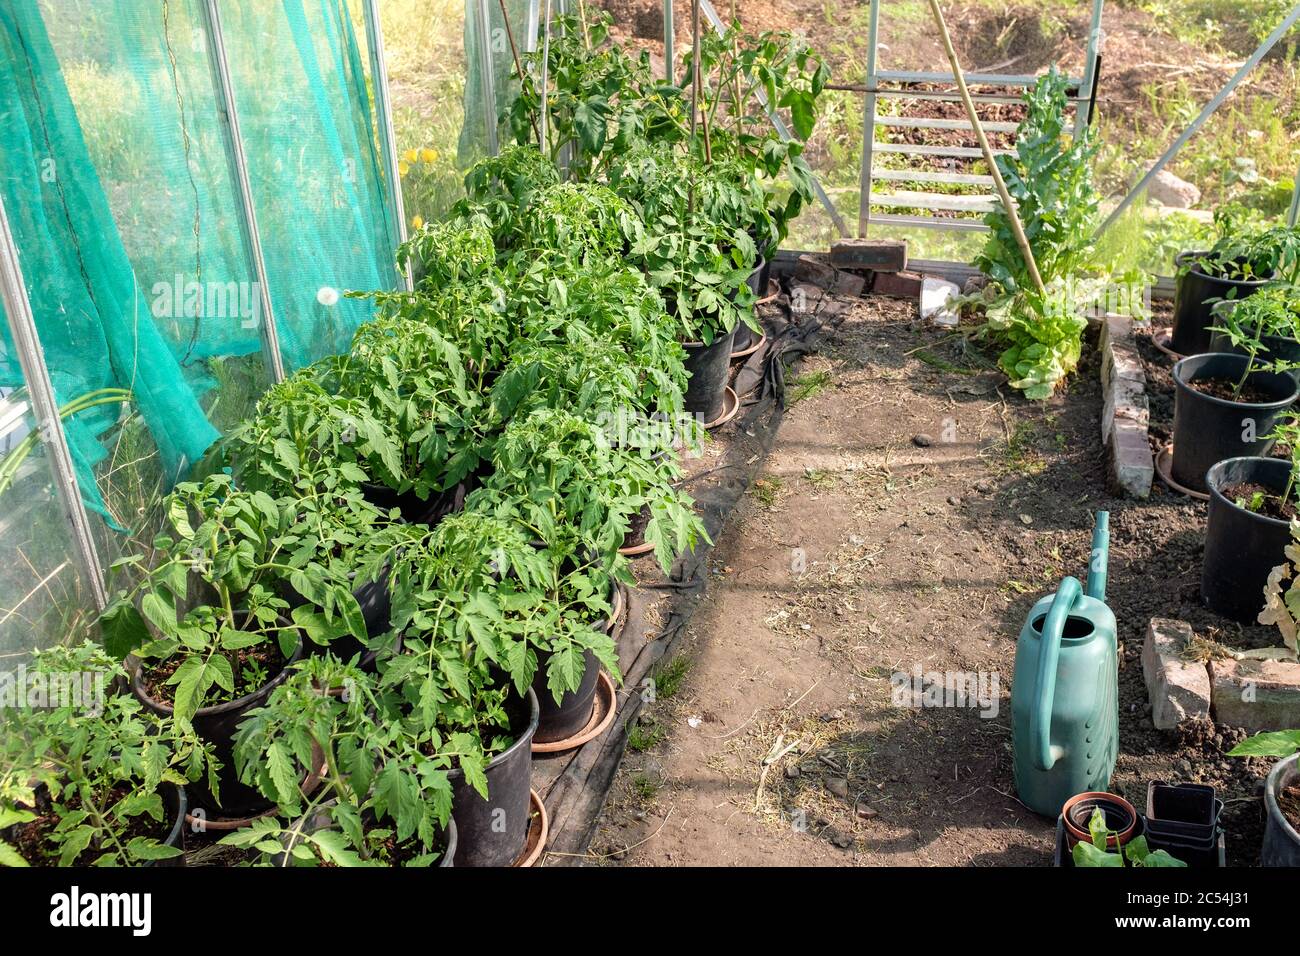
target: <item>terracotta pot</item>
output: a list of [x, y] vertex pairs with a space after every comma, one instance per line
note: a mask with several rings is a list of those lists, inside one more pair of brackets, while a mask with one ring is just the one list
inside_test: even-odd
[[1079, 842], [1091, 842], [1088, 824], [1094, 809], [1100, 807], [1106, 817], [1108, 829], [1114, 831], [1107, 838], [1107, 848], [1114, 849], [1127, 843], [1138, 824], [1138, 813], [1131, 803], [1118, 795], [1102, 792], [1085, 792], [1072, 797], [1065, 803], [1062, 812], [1068, 842], [1071, 849]]

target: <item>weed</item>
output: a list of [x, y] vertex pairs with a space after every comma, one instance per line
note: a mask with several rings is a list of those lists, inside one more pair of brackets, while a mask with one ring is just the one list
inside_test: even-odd
[[654, 799], [659, 790], [660, 784], [644, 773], [637, 773], [630, 780], [631, 790], [643, 801], [648, 802]]
[[770, 509], [775, 505], [783, 486], [783, 480], [778, 476], [764, 476], [755, 480], [752, 491], [754, 499], [763, 507]]
[[664, 729], [659, 724], [648, 724], [636, 723], [628, 730], [627, 744], [629, 748], [636, 752], [645, 752], [659, 743], [665, 735]]
[[680, 689], [682, 682], [693, 665], [693, 661], [685, 655], [677, 655], [661, 666], [654, 675], [654, 681], [656, 700], [662, 701], [672, 698]]
[[788, 405], [793, 405], [818, 394], [831, 384], [831, 374], [825, 370], [820, 370], [802, 375], [796, 378], [793, 383], [793, 391], [788, 400]]

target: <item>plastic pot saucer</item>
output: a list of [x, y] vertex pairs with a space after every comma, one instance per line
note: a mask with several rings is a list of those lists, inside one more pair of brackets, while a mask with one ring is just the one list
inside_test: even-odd
[[616, 693], [612, 680], [605, 671], [601, 670], [598, 676], [598, 686], [591, 716], [586, 725], [575, 734], [567, 738], [541, 743], [534, 741], [532, 745], [532, 753], [537, 754], [557, 753], [575, 749], [603, 734], [612, 723], [616, 714]]
[[536, 789], [530, 789], [530, 820], [525, 847], [520, 857], [512, 866], [521, 868], [534, 866], [542, 855], [549, 835], [549, 819], [543, 802]]
[[766, 344], [768, 340], [765, 328], [756, 339], [751, 338], [751, 344], [744, 349], [731, 353], [730, 358], [733, 361], [745, 358], [753, 354]]
[[1173, 454], [1173, 442], [1168, 442], [1155, 457], [1155, 469], [1162, 482], [1174, 491], [1197, 500], [1208, 502], [1211, 496], [1207, 493], [1201, 492], [1185, 487], [1174, 480], [1171, 473]]
[[705, 429], [711, 431], [722, 426], [733, 420], [739, 412], [740, 406], [739, 396], [729, 384], [725, 387], [723, 412], [715, 420], [704, 425]]

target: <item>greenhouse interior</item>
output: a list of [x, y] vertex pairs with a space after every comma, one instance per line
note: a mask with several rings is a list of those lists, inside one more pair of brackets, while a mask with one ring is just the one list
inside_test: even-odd
[[[1248, 0], [0, 0], [0, 866], [20, 869], [856, 867], [1261, 869], [1300, 865], [1300, 190], [1300, 3]], [[96, 926], [72, 890], [50, 925]], [[1224, 873], [1153, 885], [1228, 889]]]

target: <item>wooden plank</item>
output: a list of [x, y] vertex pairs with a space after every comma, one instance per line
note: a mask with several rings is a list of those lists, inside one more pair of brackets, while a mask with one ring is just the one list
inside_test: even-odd
[[973, 213], [985, 213], [993, 210], [996, 196], [988, 195], [962, 195], [900, 191], [890, 194], [873, 193], [871, 200], [872, 205], [890, 208], [915, 208], [931, 210]]
[[[879, 116], [876, 121], [876, 127], [955, 130], [973, 132], [973, 127], [968, 119], [958, 119], [915, 117]], [[1017, 123], [991, 121], [982, 123], [986, 132], [1001, 132], [1014, 133], [1018, 127]]]
[[[983, 152], [977, 147], [961, 147], [920, 145], [901, 143], [874, 142], [873, 148], [876, 152], [899, 153], [910, 155], [917, 155], [953, 158], [983, 158]], [[1010, 149], [995, 149], [991, 151], [996, 155], [1011, 155], [1014, 151]]]
[[923, 182], [928, 183], [991, 186], [995, 183], [990, 175], [955, 173], [908, 169], [873, 169], [873, 178], [877, 180], [904, 182]]

